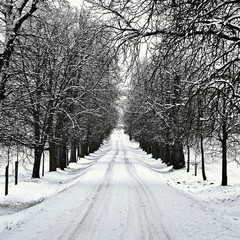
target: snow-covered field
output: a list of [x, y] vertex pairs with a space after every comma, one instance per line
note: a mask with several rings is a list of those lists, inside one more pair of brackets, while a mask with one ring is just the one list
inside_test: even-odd
[[21, 180], [17, 186], [11, 181], [8, 196], [4, 196], [4, 172], [0, 172], [0, 239], [52, 239], [82, 239], [86, 240], [101, 239], [125, 240], [156, 239], [178, 239], [182, 240], [195, 239], [206, 239], [211, 240], [216, 238], [224, 240], [240, 239], [240, 231], [239, 227], [240, 221], [240, 169], [233, 161], [229, 166], [229, 187], [220, 187], [221, 164], [216, 162], [208, 163], [206, 167], [207, 181], [202, 182], [200, 170], [197, 177], [193, 176], [193, 167], [188, 174], [185, 169], [175, 171], [171, 171], [171, 167], [167, 167], [158, 160], [153, 159], [139, 148], [137, 143], [130, 142], [125, 134], [117, 129], [98, 151], [70, 166], [67, 170], [48, 173], [42, 179], [31, 179], [30, 171], [21, 170]]

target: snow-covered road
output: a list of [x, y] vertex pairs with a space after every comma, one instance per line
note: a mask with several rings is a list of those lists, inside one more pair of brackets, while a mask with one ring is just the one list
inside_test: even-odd
[[40, 240], [75, 240], [156, 240], [173, 239], [171, 240], [209, 239], [228, 240], [239, 239], [235, 225], [227, 222], [215, 212], [189, 196], [171, 187], [162, 179], [161, 174], [148, 167], [141, 161], [144, 153], [139, 149], [134, 147], [122, 131], [115, 130], [110, 139], [99, 152], [99, 157], [95, 164], [88, 168], [80, 177], [79, 183], [47, 199], [41, 203], [31, 208], [25, 210], [25, 217], [3, 232], [0, 237], [1, 240], [31, 240], [35, 239]]

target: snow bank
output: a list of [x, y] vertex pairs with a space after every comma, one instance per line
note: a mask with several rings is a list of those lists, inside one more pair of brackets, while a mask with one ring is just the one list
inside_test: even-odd
[[[14, 176], [10, 173], [9, 190], [9, 195], [4, 196], [5, 190], [5, 179], [4, 174], [5, 173], [1, 172], [0, 177], [0, 216], [8, 214], [12, 214], [24, 209], [30, 207], [39, 203], [43, 201], [44, 199], [62, 191], [70, 187], [78, 182], [81, 175], [85, 173], [85, 171], [109, 150], [107, 143], [97, 151], [84, 158], [80, 158], [77, 163], [70, 163], [68, 167], [63, 171], [59, 169], [55, 172], [49, 172], [45, 173], [44, 177], [37, 179], [31, 179], [31, 173], [29, 170], [22, 168], [20, 170], [21, 174], [19, 180], [18, 185], [14, 185]], [[1, 170], [3, 171], [3, 167]]]

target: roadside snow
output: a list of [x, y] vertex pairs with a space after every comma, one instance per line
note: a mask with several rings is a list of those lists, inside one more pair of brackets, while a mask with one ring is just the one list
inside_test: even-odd
[[207, 181], [202, 181], [201, 170], [200, 168], [197, 176], [194, 177], [193, 168], [188, 174], [185, 169], [180, 170], [171, 172], [162, 176], [170, 185], [190, 195], [196, 199], [200, 202], [204, 203], [214, 211], [218, 213], [222, 217], [229, 217], [229, 222], [231, 220], [240, 222], [240, 182], [239, 178], [240, 174], [240, 168], [236, 165], [238, 164], [233, 162], [228, 164], [229, 186], [221, 186], [221, 168], [220, 164], [215, 163], [209, 164], [208, 163], [206, 167]]
[[135, 142], [132, 142], [128, 145], [136, 149], [141, 157], [141, 163], [146, 166], [155, 171], [162, 173], [161, 176], [169, 185], [175, 188], [192, 197], [198, 201], [203, 203], [210, 207], [212, 211], [216, 211], [222, 217], [229, 217], [231, 220], [240, 222], [240, 167], [238, 163], [233, 161], [228, 164], [228, 176], [229, 186], [221, 186], [221, 159], [214, 159], [210, 156], [207, 155], [207, 159], [206, 170], [207, 180], [203, 182], [201, 172], [202, 170], [198, 163], [198, 167], [197, 176], [195, 176], [193, 163], [190, 168], [190, 172], [186, 173], [186, 169], [173, 170], [171, 166], [163, 168], [164, 165], [161, 161], [161, 159], [153, 159], [151, 154], [147, 154], [140, 149], [139, 148], [139, 144]]
[[[140, 150], [138, 143], [131, 142], [130, 145], [138, 150], [140, 156], [142, 156], [141, 161], [144, 166], [149, 166], [154, 172], [157, 171], [163, 173], [161, 176], [168, 184], [176, 189], [181, 191], [185, 194], [190, 196], [201, 204], [208, 207], [210, 211], [214, 212], [219, 219], [225, 219], [226, 222], [236, 222], [240, 223], [240, 167], [237, 163], [233, 161], [228, 164], [228, 179], [230, 184], [227, 186], [221, 186], [221, 160], [218, 161], [209, 157], [206, 165], [206, 169], [207, 181], [202, 181], [201, 168], [199, 165], [198, 168], [197, 176], [194, 175], [194, 166], [192, 165], [188, 174], [186, 171], [186, 169], [174, 170], [170, 167], [162, 168], [163, 164], [160, 159], [153, 159], [151, 154], [148, 155]], [[156, 168], [157, 165], [160, 169]]]
[[[5, 196], [4, 195], [5, 190], [4, 175], [5, 174], [1, 173], [0, 188], [0, 216], [8, 214], [12, 214], [19, 211], [37, 204], [41, 202], [46, 198], [58, 193], [70, 187], [79, 182], [79, 177], [93, 164], [102, 156], [109, 150], [109, 146], [110, 145], [106, 144], [97, 151], [84, 158], [79, 159], [77, 163], [70, 163], [67, 169], [63, 171], [59, 169], [55, 172], [51, 172], [45, 173], [44, 177], [39, 179], [32, 179], [29, 170], [24, 173], [24, 169], [21, 169], [21, 173], [20, 180], [18, 185], [14, 185], [14, 179], [13, 175], [10, 175], [9, 191], [9, 195]], [[0, 231], [2, 225], [0, 224]]]

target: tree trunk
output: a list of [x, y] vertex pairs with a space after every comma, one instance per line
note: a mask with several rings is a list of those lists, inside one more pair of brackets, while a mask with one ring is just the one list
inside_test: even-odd
[[80, 155], [83, 159], [84, 156], [88, 155], [88, 146], [87, 142], [83, 142], [82, 144], [81, 142], [81, 153]]
[[79, 159], [81, 156], [81, 149], [79, 144], [78, 143], [77, 152], [77, 158]]
[[62, 154], [61, 163], [62, 161], [61, 165], [63, 169], [66, 168], [67, 168], [67, 160], [68, 162], [67, 157], [67, 146], [66, 141], [63, 141], [63, 145], [61, 147]]
[[93, 153], [94, 151], [94, 142], [90, 141], [89, 144], [89, 153]]
[[58, 156], [57, 151], [57, 146], [54, 134], [54, 123], [53, 125], [54, 119], [54, 115], [53, 111], [50, 111], [49, 116], [48, 123], [48, 127], [49, 145], [49, 171], [56, 171], [58, 166], [59, 166]]
[[144, 152], [146, 148], [146, 145], [145, 140], [141, 140], [140, 143], [140, 147]]
[[171, 161], [173, 164], [173, 168], [175, 169], [179, 169], [185, 167], [185, 159], [183, 149], [183, 145], [181, 139], [181, 133], [180, 131], [181, 127], [179, 121], [179, 105], [177, 105], [181, 102], [180, 98], [181, 94], [181, 79], [180, 75], [176, 75], [174, 78], [174, 97], [172, 101], [174, 106], [171, 111], [171, 116], [173, 120], [175, 126], [172, 130], [174, 134], [174, 144], [170, 147], [172, 148], [171, 155]]
[[152, 153], [151, 150], [151, 146], [149, 142], [147, 142], [146, 145], [146, 150], [147, 154], [151, 154]]
[[129, 133], [129, 138], [130, 142], [132, 139], [132, 135], [133, 134]]
[[187, 145], [187, 153], [188, 157], [187, 164], [187, 172], [191, 171], [190, 170], [190, 147], [191, 146]]
[[75, 162], [76, 164], [77, 160], [77, 156], [76, 158], [77, 151], [77, 147], [74, 141], [73, 143], [72, 141], [71, 145], [71, 149], [70, 162]]
[[[39, 113], [37, 110], [34, 114], [34, 134], [35, 140], [34, 145], [34, 164], [32, 174], [32, 178], [40, 178], [40, 170], [41, 158], [44, 147], [44, 146], [45, 145], [41, 144], [40, 137], [40, 122]], [[39, 104], [37, 107], [39, 108]]]
[[34, 163], [32, 175], [32, 178], [40, 178], [40, 171], [41, 157], [43, 152], [43, 148], [37, 145], [34, 148]]
[[56, 115], [57, 120], [56, 118], [55, 135], [56, 147], [57, 151], [56, 156], [57, 167], [60, 167], [61, 171], [62, 170], [67, 167], [66, 164], [66, 140], [67, 138], [64, 133], [64, 124], [66, 124], [64, 115], [62, 112], [58, 112]]
[[171, 151], [171, 147], [169, 143], [168, 142], [165, 146], [165, 162], [168, 166], [172, 164], [172, 163], [171, 154], [172, 156]]
[[61, 170], [65, 170], [63, 169], [67, 167], [66, 164], [66, 147], [63, 141], [62, 141], [61, 145], [58, 146], [58, 150], [59, 154], [58, 152], [59, 158], [59, 166]]
[[93, 142], [90, 142], [89, 149], [89, 153], [92, 153], [98, 150], [100, 146], [99, 142], [95, 142], [97, 141]]
[[227, 177], [227, 140], [228, 136], [226, 128], [226, 124], [224, 123], [222, 127], [222, 132], [223, 136], [222, 141], [222, 181], [221, 185], [223, 186], [227, 186], [228, 182]]
[[195, 168], [194, 166], [195, 172], [195, 174], [193, 175], [197, 176], [197, 169], [198, 165], [197, 160], [197, 153], [195, 151], [195, 166], [194, 164]]
[[49, 171], [56, 171], [57, 169], [57, 147], [55, 143], [54, 144], [53, 140], [54, 139], [50, 140], [49, 145]]
[[158, 159], [159, 157], [159, 146], [158, 142], [154, 142], [152, 145], [152, 152], [153, 158]]
[[176, 169], [180, 169], [184, 167], [185, 167], [185, 159], [183, 150], [183, 146], [180, 140], [175, 140], [173, 148], [172, 156], [173, 168]]
[[202, 173], [203, 181], [207, 180], [207, 178], [205, 172], [205, 162], [204, 151], [203, 142], [203, 138], [202, 133], [200, 137], [201, 151], [201, 157], [202, 169]]

